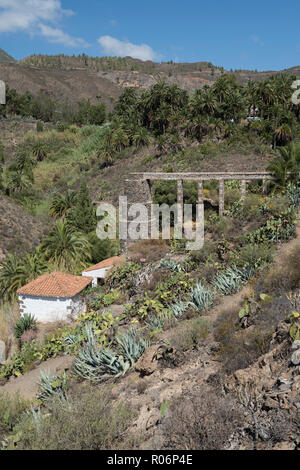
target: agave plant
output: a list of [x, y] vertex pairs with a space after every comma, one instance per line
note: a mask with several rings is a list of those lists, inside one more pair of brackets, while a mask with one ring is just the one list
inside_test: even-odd
[[214, 292], [204, 286], [203, 286], [201, 282], [196, 285], [192, 291], [191, 296], [191, 300], [197, 309], [200, 312], [212, 306], [214, 302], [215, 296]]
[[17, 322], [14, 329], [14, 333], [16, 338], [19, 339], [21, 338], [22, 334], [26, 331], [30, 329], [35, 330], [37, 327], [37, 321], [35, 317], [33, 315], [29, 314], [24, 314]]
[[290, 183], [287, 187], [287, 191], [286, 192], [290, 200], [293, 207], [298, 207], [300, 200], [300, 187]]
[[139, 336], [137, 328], [133, 328], [122, 336], [116, 338], [117, 342], [121, 348], [124, 355], [129, 362], [132, 367], [135, 362], [139, 359], [144, 352], [149, 346], [149, 341]]
[[148, 318], [148, 322], [146, 322], [147, 326], [152, 330], [159, 330], [163, 329], [164, 325], [165, 322], [163, 318], [159, 317], [160, 316], [149, 315]]
[[181, 318], [185, 313], [187, 309], [190, 304], [189, 302], [178, 302], [176, 303], [171, 305], [170, 308], [173, 314], [176, 319]]
[[213, 286], [219, 290], [223, 295], [229, 295], [235, 293], [239, 290], [242, 285], [247, 279], [245, 279], [246, 271], [245, 273], [239, 270], [229, 267], [224, 273], [220, 274], [215, 278], [213, 282]]
[[50, 372], [46, 373], [42, 371], [40, 373], [40, 381], [38, 384], [40, 390], [37, 396], [37, 398], [43, 402], [55, 396], [59, 397], [63, 401], [67, 400], [66, 390], [67, 386], [67, 377], [65, 371], [61, 377], [56, 376], [50, 374]]
[[181, 272], [182, 270], [182, 268], [180, 264], [176, 263], [172, 260], [162, 260], [159, 266], [159, 268], [163, 268], [168, 269], [175, 272]]
[[79, 352], [74, 365], [74, 370], [76, 374], [85, 379], [94, 382], [98, 382], [106, 380], [112, 375], [118, 377], [125, 374], [130, 367], [130, 361], [125, 361], [123, 357], [115, 354], [111, 349], [102, 347], [98, 344], [91, 325], [89, 324], [85, 326], [86, 331], [87, 341], [83, 348]]

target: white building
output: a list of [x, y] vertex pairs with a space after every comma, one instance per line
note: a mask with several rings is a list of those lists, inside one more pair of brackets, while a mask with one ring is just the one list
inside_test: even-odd
[[55, 322], [60, 320], [64, 321], [81, 313], [86, 311], [86, 307], [80, 295], [85, 288], [93, 282], [93, 277], [84, 277], [70, 275], [65, 273], [54, 272], [50, 274], [44, 274], [37, 279], [24, 286], [18, 290], [18, 295], [20, 311], [21, 315], [28, 314], [34, 315], [39, 322]]
[[92, 277], [93, 279], [93, 284], [92, 282], [93, 287], [95, 287], [101, 283], [102, 282], [103, 282], [108, 273], [113, 267], [119, 259], [119, 257], [118, 256], [114, 256], [99, 263], [87, 269], [83, 272], [82, 271], [82, 276], [87, 277]]

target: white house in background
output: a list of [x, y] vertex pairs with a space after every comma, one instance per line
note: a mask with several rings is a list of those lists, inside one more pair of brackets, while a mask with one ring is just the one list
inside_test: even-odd
[[18, 297], [21, 316], [27, 313], [34, 315], [39, 322], [55, 322], [61, 320], [68, 320], [70, 315], [75, 316], [86, 311], [86, 307], [80, 295], [79, 295], [86, 287], [92, 283], [93, 277], [88, 277], [74, 276], [69, 274], [57, 272], [43, 275], [18, 290]]
[[83, 272], [82, 271], [82, 276], [87, 277], [92, 277], [93, 279], [93, 284], [92, 282], [93, 287], [95, 287], [104, 281], [110, 269], [114, 268], [113, 267], [119, 259], [119, 256], [114, 256], [99, 263], [87, 269]]

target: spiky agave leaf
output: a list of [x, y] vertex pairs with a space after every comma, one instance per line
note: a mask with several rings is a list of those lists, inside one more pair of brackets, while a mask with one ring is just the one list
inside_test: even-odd
[[191, 300], [197, 309], [200, 312], [212, 306], [214, 302], [215, 296], [214, 292], [202, 285], [202, 283], [201, 282], [196, 285], [192, 291], [191, 296]]
[[218, 289], [223, 295], [229, 295], [237, 292], [245, 281], [246, 280], [244, 277], [247, 271], [243, 272], [235, 268], [236, 269], [229, 267], [224, 273], [220, 274], [214, 279], [213, 283], [214, 287]]
[[65, 372], [63, 373], [61, 377], [51, 374], [50, 372], [46, 373], [42, 370], [40, 373], [40, 381], [38, 384], [39, 388], [39, 392], [37, 398], [43, 402], [55, 396], [59, 397], [59, 400], [66, 401], [67, 397], [66, 392], [67, 380], [67, 376]]
[[130, 367], [130, 362], [124, 360], [122, 356], [116, 354], [110, 349], [98, 344], [91, 324], [85, 326], [87, 341], [83, 348], [79, 352], [75, 360], [74, 369], [75, 373], [81, 377], [89, 381], [98, 382], [106, 380], [112, 376], [118, 377], [125, 374]]
[[182, 302], [182, 301], [171, 305], [170, 308], [173, 314], [176, 319], [181, 318], [185, 313], [190, 304], [190, 302]]
[[136, 328], [132, 328], [132, 329], [122, 336], [117, 337], [116, 339], [122, 351], [125, 356], [130, 362], [131, 366], [139, 359], [149, 345], [149, 341], [139, 336], [138, 332]]

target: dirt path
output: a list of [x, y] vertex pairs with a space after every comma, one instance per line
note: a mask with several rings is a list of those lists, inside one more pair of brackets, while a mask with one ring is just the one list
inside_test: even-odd
[[74, 358], [70, 356], [60, 356], [42, 363], [34, 369], [23, 375], [19, 377], [15, 378], [11, 378], [5, 385], [0, 387], [0, 393], [7, 393], [11, 394], [18, 393], [27, 399], [32, 399], [36, 396], [38, 389], [38, 383], [40, 379], [40, 372], [43, 371], [48, 373], [49, 372], [54, 375], [61, 375], [65, 369], [69, 369], [73, 362]]

